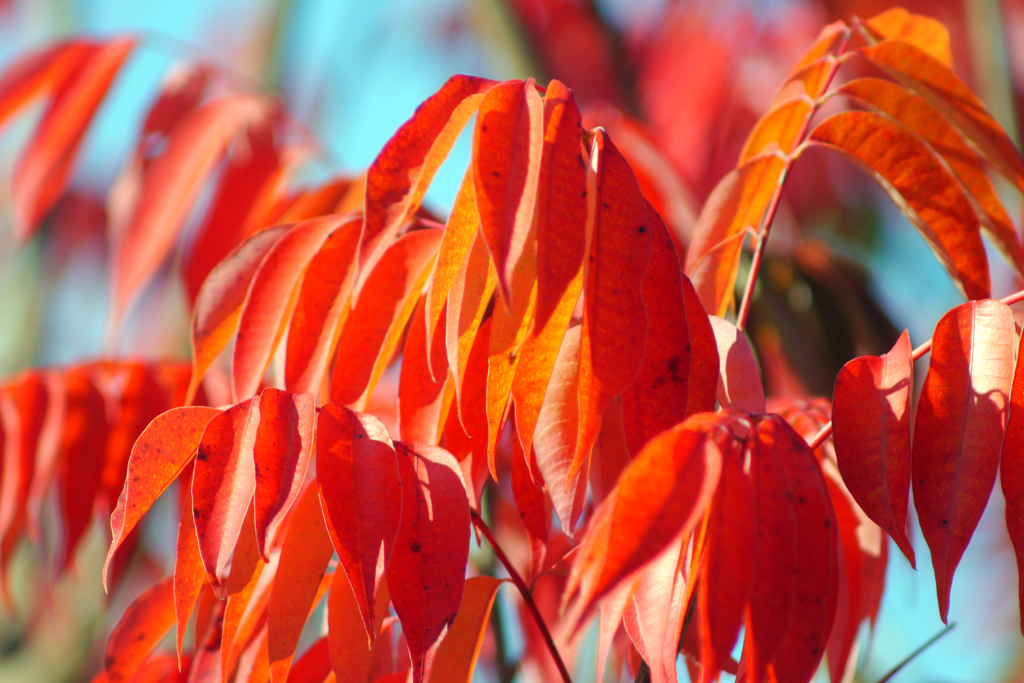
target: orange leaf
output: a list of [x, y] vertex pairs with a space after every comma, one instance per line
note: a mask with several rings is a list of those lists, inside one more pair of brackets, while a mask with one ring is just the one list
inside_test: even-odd
[[109, 683], [117, 683], [131, 678], [174, 623], [175, 612], [174, 607], [173, 580], [169, 577], [146, 590], [130, 605], [111, 634], [106, 648], [105, 670]]
[[301, 633], [310, 612], [330, 585], [330, 581], [324, 582], [325, 572], [334, 551], [330, 536], [325, 525], [316, 486], [312, 484], [306, 488], [297, 504], [283, 544], [270, 594], [267, 617], [269, 662], [272, 682], [277, 683], [286, 681]]
[[128, 464], [125, 484], [110, 520], [113, 539], [105, 562], [103, 573], [106, 581], [108, 567], [118, 547], [162, 493], [178, 476], [195, 455], [203, 432], [209, 421], [220, 411], [204, 407], [172, 408], [153, 420], [135, 442]]
[[37, 97], [50, 94], [64, 83], [68, 76], [94, 54], [96, 50], [95, 44], [80, 40], [70, 40], [28, 54], [16, 59], [8, 65], [0, 79], [0, 125]]
[[972, 201], [982, 222], [982, 227], [1019, 272], [1024, 272], [1024, 257], [1017, 233], [979, 157], [956, 130], [937, 110], [924, 99], [891, 82], [873, 78], [860, 78], [843, 85], [838, 91], [853, 98], [882, 113], [889, 115], [917, 134], [939, 154], [962, 183]]
[[912, 565], [916, 566], [914, 551], [906, 532], [907, 514], [911, 476], [911, 402], [913, 390], [913, 365], [909, 336], [906, 329], [891, 350], [881, 357], [865, 356], [850, 361], [840, 370], [835, 383], [833, 415], [833, 436], [838, 467], [845, 485], [869, 518], [890, 534]]
[[879, 114], [857, 111], [834, 115], [817, 126], [810, 134], [810, 140], [844, 153], [864, 168], [880, 185], [926, 239], [955, 282], [970, 300], [988, 297], [990, 290], [988, 263], [979, 231], [980, 223], [960, 183], [939, 161], [932, 149], [904, 127]]
[[341, 564], [349, 578], [361, 613], [368, 641], [372, 644], [377, 628], [374, 623], [374, 602], [386, 567], [392, 558], [402, 514], [402, 489], [394, 446], [380, 421], [369, 415], [357, 413], [330, 402], [321, 409], [317, 424], [317, 465], [319, 493], [332, 540]]
[[681, 633], [686, 615], [686, 579], [680, 570], [686, 558], [687, 538], [674, 539], [639, 575], [635, 589], [625, 605], [623, 624], [633, 643], [650, 668], [652, 683], [677, 683], [676, 664]]
[[301, 283], [295, 309], [292, 315], [286, 344], [285, 367], [285, 386], [292, 392], [316, 392], [327, 367], [339, 327], [349, 309], [349, 297], [354, 280], [361, 222], [358, 216], [352, 216], [332, 232], [309, 262]]
[[940, 615], [946, 622], [953, 574], [979, 521], [995, 483], [1013, 373], [1015, 330], [1012, 312], [1002, 301], [984, 300], [962, 304], [945, 314], [935, 329], [929, 370], [924, 383], [915, 418], [911, 461], [914, 499], [923, 535], [931, 551], [936, 580]]
[[184, 490], [182, 510], [177, 536], [173, 579], [176, 625], [176, 646], [179, 663], [181, 663], [183, 643], [187, 626], [197, 599], [206, 579], [206, 573], [199, 550], [192, 510], [191, 486]]
[[469, 547], [469, 506], [464, 482], [455, 458], [443, 449], [422, 445], [412, 446], [398, 442], [396, 446], [402, 482], [402, 520], [392, 560], [387, 569], [387, 579], [393, 606], [400, 619], [409, 648], [415, 683], [430, 679], [438, 647], [455, 619], [462, 601]]
[[253, 451], [255, 469], [254, 520], [259, 552], [265, 562], [269, 562], [270, 545], [284, 517], [297, 499], [304, 481], [312, 449], [315, 403], [312, 393], [292, 394], [268, 387], [260, 395], [259, 401], [254, 401], [251, 411], [258, 420]]
[[949, 30], [940, 22], [927, 16], [912, 14], [900, 7], [895, 7], [872, 17], [863, 23], [873, 33], [883, 39], [898, 40], [913, 45], [932, 56], [947, 67], [952, 67]]
[[457, 75], [451, 77], [437, 92], [421, 104], [411, 118], [403, 124], [385, 145], [367, 171], [365, 194], [365, 216], [360, 264], [361, 272], [368, 272], [390, 243], [401, 225], [416, 212], [433, 177], [464, 127], [480, 105], [485, 93], [493, 85], [492, 81], [471, 76]]
[[73, 164], [85, 132], [123, 64], [135, 46], [135, 38], [121, 37], [87, 49], [89, 55], [83, 57], [60, 83], [31, 140], [20, 156], [11, 183], [15, 233], [22, 244], [29, 239], [40, 222], [52, 208], [65, 188], [73, 170]]
[[570, 287], [583, 262], [587, 211], [587, 166], [581, 141], [583, 132], [580, 113], [571, 90], [556, 79], [549, 83], [544, 99], [543, 146], [537, 182], [536, 238], [537, 242], [537, 298], [536, 327], [541, 330], [558, 310], [564, 294]]
[[631, 169], [602, 129], [597, 129], [594, 134], [588, 185], [588, 227], [589, 259], [583, 263], [585, 286], [579, 372], [579, 428], [569, 478], [581, 469], [598, 434], [602, 416], [609, 402], [635, 380], [641, 366], [648, 332], [648, 320], [641, 291], [643, 277], [651, 257], [651, 233], [644, 200]]
[[824, 57], [828, 52], [839, 35], [848, 29], [847, 25], [841, 21], [837, 21], [823, 27], [820, 31], [815, 41], [793, 68], [792, 72], [797, 72], [814, 62]]
[[[398, 396], [399, 432], [404, 441], [437, 445], [448, 411], [453, 394], [453, 388], [449, 379], [443, 327], [436, 327], [433, 333], [433, 342], [428, 344], [428, 322], [425, 318], [427, 297], [422, 297], [410, 323], [401, 365]], [[437, 380], [431, 374], [436, 372]]]
[[236, 331], [241, 307], [246, 298], [250, 283], [266, 255], [292, 226], [281, 225], [257, 233], [241, 244], [227, 257], [213, 269], [203, 284], [195, 303], [191, 327], [191, 337], [193, 352], [193, 369], [185, 403], [191, 403], [207, 371]]
[[758, 367], [746, 335], [728, 321], [716, 316], [709, 316], [717, 345], [720, 367], [716, 392], [719, 403], [725, 408], [736, 408], [758, 414], [765, 412], [765, 396]]
[[552, 372], [538, 417], [532, 445], [538, 473], [545, 486], [566, 535], [571, 537], [584, 506], [589, 475], [589, 456], [584, 462], [581, 471], [571, 473], [576, 446], [579, 420], [579, 374], [582, 325], [567, 330]]
[[513, 271], [524, 251], [533, 222], [537, 198], [538, 176], [540, 169], [544, 118], [543, 105], [532, 80], [524, 82], [516, 80], [500, 83], [489, 90], [480, 104], [474, 135], [472, 160], [475, 192], [481, 228], [493, 261], [504, 306], [509, 309], [516, 303], [512, 283]]
[[325, 217], [298, 224], [281, 237], [265, 256], [254, 274], [240, 312], [237, 335], [232, 357], [232, 393], [237, 401], [256, 395], [261, 381], [286, 327], [295, 303], [299, 282], [308, 264], [330, 234], [341, 225], [342, 219], [335, 217]]
[[472, 683], [475, 666], [481, 650], [491, 609], [498, 590], [503, 581], [489, 576], [476, 576], [466, 581], [461, 604], [454, 621], [439, 648], [435, 657], [432, 676], [434, 680], [449, 683]]
[[239, 633], [241, 622], [249, 607], [266, 565], [260, 555], [254, 515], [254, 502], [248, 508], [232, 558], [230, 574], [227, 583], [221, 641], [221, 669], [228, 678], [233, 671], [243, 643], [236, 643], [236, 637]]
[[165, 151], [148, 166], [138, 193], [126, 233], [120, 236], [116, 245], [112, 274], [112, 320], [115, 327], [140, 290], [156, 272], [174, 243], [182, 224], [187, 217], [201, 188], [223, 154], [229, 141], [250, 122], [260, 119], [265, 113], [265, 104], [252, 96], [234, 95], [216, 100], [188, 114], [173, 130], [168, 139]]
[[960, 78], [946, 65], [920, 48], [900, 40], [887, 40], [876, 45], [863, 48], [859, 52], [939, 109], [978, 149], [989, 162], [1020, 189], [1024, 192], [1024, 161], [1006, 133], [980, 100]]
[[799, 136], [812, 113], [811, 104], [805, 99], [792, 99], [773, 108], [759, 120], [749, 135], [740, 154], [739, 162], [741, 165], [760, 155], [777, 151], [789, 155], [800, 141]]
[[211, 584], [219, 597], [223, 597], [223, 581], [227, 578], [226, 569], [254, 493], [255, 477], [252, 453], [258, 415], [252, 415], [251, 408], [259, 399], [249, 399], [210, 418], [199, 442], [192, 481], [193, 514], [201, 555]]
[[692, 284], [682, 273], [674, 245], [666, 227], [652, 207], [648, 206], [652, 245], [652, 257], [642, 283], [642, 293], [650, 325], [641, 367], [636, 379], [622, 394], [622, 410], [626, 441], [631, 453], [637, 453], [650, 438], [682, 421], [692, 413], [714, 411], [716, 386], [718, 375], [718, 352], [714, 333]]
[[372, 649], [368, 643], [366, 630], [360, 607], [352, 589], [352, 585], [344, 571], [337, 571], [334, 576], [328, 597], [327, 615], [328, 623], [327, 635], [330, 660], [334, 671], [337, 683], [366, 683], [370, 669]]
[[336, 403], [362, 408], [372, 393], [401, 338], [428, 276], [442, 236], [442, 229], [429, 228], [408, 233], [389, 246], [366, 278], [363, 293], [346, 318], [337, 347], [337, 363], [331, 381], [331, 400]]

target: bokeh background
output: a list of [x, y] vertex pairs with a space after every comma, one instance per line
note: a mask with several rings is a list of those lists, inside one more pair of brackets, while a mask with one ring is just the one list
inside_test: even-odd
[[[291, 115], [322, 144], [302, 176], [310, 180], [363, 169], [398, 126], [452, 73], [564, 81], [598, 119], [607, 104], [641, 122], [649, 138], [670, 163], [679, 226], [691, 222], [712, 187], [734, 164], [746, 135], [795, 61], [826, 22], [874, 15], [891, 4], [877, 0], [126, 0], [0, 0], [0, 68], [29, 49], [71, 35], [139, 34], [143, 45], [123, 71], [88, 134], [69, 195], [58, 207], [39, 236], [22, 248], [12, 239], [9, 192], [16, 157], [40, 111], [34, 110], [0, 131], [0, 376], [34, 365], [66, 363], [116, 354], [187, 359], [189, 310], [176, 269], [167, 266], [117, 336], [106, 335], [106, 227], [104, 197], [166, 72], [183, 60], [213, 61], [239, 86], [277, 94]], [[774, 395], [830, 395], [836, 370], [854, 355], [883, 352], [906, 327], [914, 344], [926, 340], [940, 315], [962, 300], [924, 242], [881, 192], [849, 162], [811, 151], [798, 163], [778, 218], [749, 326], [769, 390]], [[108, 537], [97, 523], [72, 573], [44, 592], [39, 586], [51, 580], [37, 552], [25, 545], [14, 559], [14, 609], [0, 609], [0, 682], [89, 680], [100, 665], [106, 634], [145, 578], [105, 597], [98, 576]], [[959, 626], [900, 672], [898, 681], [1024, 681], [1024, 640], [1020, 636], [1015, 560], [1002, 522], [1003, 506], [998, 485], [954, 582], [950, 618]], [[950, 29], [955, 66], [1017, 141], [1024, 98], [1024, 0], [953, 0], [903, 3], [908, 9], [940, 18]], [[873, 682], [941, 628], [927, 550], [917, 531], [918, 572], [893, 547], [882, 609], [873, 635], [863, 637], [857, 679]], [[163, 575], [171, 565], [175, 524], [167, 510], [156, 510], [147, 530], [140, 577]], [[432, 211], [445, 215], [469, 157], [469, 137], [463, 135], [427, 197]], [[996, 297], [1021, 288], [997, 252], [990, 251]], [[1019, 227], [1021, 197], [999, 187]], [[516, 638], [513, 619], [507, 635], [514, 653]], [[490, 681], [492, 673], [480, 666], [476, 679]], [[573, 679], [587, 683], [593, 667]], [[501, 589], [499, 610], [511, 600]]]

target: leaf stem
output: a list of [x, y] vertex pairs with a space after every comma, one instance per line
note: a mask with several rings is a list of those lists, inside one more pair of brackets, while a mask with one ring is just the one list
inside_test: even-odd
[[477, 512], [471, 509], [471, 518], [473, 523], [490, 544], [495, 555], [508, 571], [510, 578], [519, 591], [543, 637], [547, 647], [559, 671], [564, 683], [572, 683], [569, 673], [560, 655], [549, 630], [530, 591], [521, 576], [511, 563], [494, 537], [491, 530]]
[[[763, 254], [791, 166], [799, 155], [795, 153], [787, 156], [780, 177], [757, 236], [757, 243], [752, 258], [750, 270], [737, 316], [736, 326], [740, 331], [744, 330]], [[822, 91], [827, 90], [843, 62], [840, 58], [847, 48], [851, 34], [857, 26], [850, 26], [846, 30], [836, 52], [832, 57], [832, 64], [822, 86]], [[805, 140], [812, 120], [824, 100], [819, 96], [813, 103], [796, 137], [799, 142], [796, 149], [800, 150]]]
[[957, 626], [957, 622], [952, 622], [947, 626], [911, 653], [884, 676], [878, 683], [888, 683], [898, 672], [915, 658]]
[[[833, 424], [831, 420], [807, 443], [813, 452], [831, 435]], [[932, 338], [925, 342], [913, 350], [911, 357], [912, 361], [918, 360], [930, 351], [932, 347]], [[1008, 306], [1024, 301], [1024, 289], [1011, 294], [999, 300]]]

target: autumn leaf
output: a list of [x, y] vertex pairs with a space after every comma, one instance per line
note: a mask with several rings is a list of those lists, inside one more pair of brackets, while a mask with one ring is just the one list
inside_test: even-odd
[[448, 370], [444, 334], [445, 330], [439, 326], [433, 331], [433, 341], [428, 343], [429, 323], [426, 318], [427, 299], [424, 295], [417, 306], [410, 323], [402, 360], [398, 394], [399, 433], [404, 441], [434, 445], [438, 444], [454, 392]]
[[105, 662], [106, 679], [112, 683], [133, 679], [133, 675], [174, 623], [174, 609], [173, 578], [166, 578], [142, 593], [128, 608], [108, 639]]
[[864, 22], [865, 26], [873, 33], [884, 39], [898, 40], [915, 46], [929, 54], [947, 67], [952, 67], [949, 30], [940, 22], [927, 16], [909, 13], [906, 9], [896, 7], [874, 16]]
[[433, 665], [432, 676], [434, 680], [455, 683], [472, 683], [473, 673], [482, 647], [491, 610], [502, 580], [487, 576], [477, 576], [466, 580], [461, 604], [457, 615], [437, 652]]
[[765, 393], [760, 378], [760, 372], [752, 350], [745, 334], [728, 321], [713, 315], [709, 319], [715, 336], [720, 366], [716, 391], [717, 398], [722, 407], [745, 410], [756, 414], [765, 412]]

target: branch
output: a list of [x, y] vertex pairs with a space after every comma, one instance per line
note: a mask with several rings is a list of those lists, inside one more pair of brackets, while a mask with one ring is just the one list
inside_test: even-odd
[[[831, 420], [807, 443], [813, 452], [832, 434], [833, 424]], [[911, 357], [913, 362], [918, 360], [931, 350], [933, 340], [929, 339], [918, 347], [913, 350]], [[1024, 290], [1021, 290], [999, 300], [1008, 305], [1012, 305], [1019, 302], [1024, 301]]]
[[888, 683], [898, 672], [915, 658], [957, 626], [957, 622], [952, 622], [942, 630], [911, 653], [884, 676], [878, 683]]
[[517, 588], [530, 611], [545, 641], [547, 647], [560, 673], [564, 683], [572, 683], [569, 673], [560, 655], [549, 630], [529, 590], [521, 576], [511, 563], [494, 537], [492, 532], [476, 511], [471, 509], [471, 518], [473, 523], [491, 545], [493, 552], [509, 573], [510, 578]]

